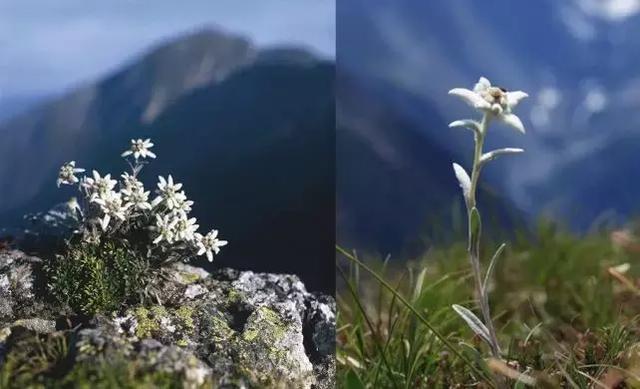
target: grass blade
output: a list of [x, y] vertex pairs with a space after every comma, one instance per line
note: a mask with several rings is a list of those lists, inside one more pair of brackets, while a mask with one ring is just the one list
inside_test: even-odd
[[443, 344], [447, 348], [457, 357], [461, 360], [472, 370], [486, 381], [490, 386], [495, 388], [495, 385], [491, 378], [487, 376], [485, 372], [482, 371], [457, 350], [450, 341], [439, 332], [429, 321], [424, 318], [420, 312], [391, 286], [374, 271], [345, 250], [338, 246], [336, 246], [337, 251], [347, 258], [349, 260], [356, 263], [374, 277], [377, 281], [391, 292], [404, 305], [414, 314], [416, 318], [426, 326]]

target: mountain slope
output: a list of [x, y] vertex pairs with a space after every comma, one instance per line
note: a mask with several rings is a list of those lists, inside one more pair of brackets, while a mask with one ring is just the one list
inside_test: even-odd
[[[449, 129], [439, 114], [426, 105], [420, 114], [430, 117], [434, 126], [444, 132], [460, 131], [457, 135], [465, 145], [455, 153], [442, 148], [425, 136], [409, 117], [393, 111], [386, 103], [389, 93], [383, 93], [370, 83], [364, 85], [344, 71], [338, 75], [337, 156], [337, 231], [339, 243], [345, 246], [384, 255], [404, 258], [419, 254], [431, 245], [462, 236], [466, 233], [462, 196], [452, 168], [452, 162], [458, 162], [468, 166], [465, 149], [472, 150], [471, 135], [465, 131]], [[503, 229], [523, 222], [521, 212], [489, 186], [481, 185], [478, 195], [481, 209], [484, 213], [487, 232], [495, 237], [502, 233]], [[414, 97], [404, 96], [408, 100]]]
[[194, 213], [203, 228], [219, 228], [223, 237], [232, 242], [213, 266], [225, 265], [258, 271], [297, 273], [312, 290], [333, 291], [334, 147], [335, 110], [333, 92], [334, 66], [298, 49], [257, 49], [243, 39], [206, 31], [168, 43], [94, 85], [89, 85], [10, 122], [0, 129], [6, 138], [1, 147], [0, 188], [4, 201], [0, 206], [0, 221], [3, 226], [15, 225], [25, 213], [45, 210], [74, 194], [54, 187], [57, 169], [65, 160], [76, 160], [80, 166], [114, 172], [123, 171], [127, 166], [119, 156], [132, 137], [152, 137], [158, 157], [142, 174], [146, 183], [155, 185], [157, 175], [171, 173], [184, 184], [188, 195], [196, 202]]
[[[490, 2], [461, 1], [417, 3], [409, 0], [372, 2], [355, 0], [337, 4], [338, 20], [349, 20], [341, 29], [337, 48], [338, 74], [354, 75], [361, 85], [367, 85], [369, 94], [375, 94], [380, 110], [361, 110], [359, 120], [382, 127], [379, 131], [360, 131], [365, 143], [380, 144], [379, 132], [396, 133], [396, 137], [420, 137], [430, 154], [461, 161], [469, 153], [468, 134], [447, 130], [445, 123], [474, 115], [465, 104], [446, 94], [452, 87], [471, 87], [482, 74], [498, 85], [527, 91], [531, 96], [516, 109], [529, 131], [523, 136], [498, 125], [491, 128], [487, 148], [522, 147], [527, 151], [522, 155], [498, 161], [484, 172], [483, 181], [497, 192], [505, 202], [514, 204], [532, 222], [543, 213], [582, 232], [596, 220], [615, 212], [614, 222], [626, 221], [639, 211], [640, 184], [623, 176], [623, 171], [640, 163], [638, 153], [631, 152], [640, 139], [639, 47], [637, 43], [640, 30], [638, 10], [612, 8], [617, 1], [595, 2], [587, 0], [520, 2], [501, 0]], [[449, 199], [448, 187], [434, 177], [440, 167], [406, 159], [406, 170], [425, 169], [429, 171], [408, 180], [420, 188], [423, 179], [434, 180], [430, 189]], [[406, 240], [419, 239], [419, 234], [402, 229], [403, 223], [411, 223], [413, 216], [397, 216], [397, 230], [390, 227], [389, 236], [400, 235]], [[412, 154], [414, 143], [391, 145], [397, 155]], [[390, 208], [394, 202], [381, 202], [379, 208]], [[441, 208], [426, 209], [428, 215], [436, 214]], [[389, 169], [389, 162], [372, 170]]]

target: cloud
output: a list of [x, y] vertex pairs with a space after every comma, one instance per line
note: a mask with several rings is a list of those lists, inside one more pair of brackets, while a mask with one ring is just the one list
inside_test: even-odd
[[131, 57], [153, 44], [181, 33], [206, 26], [219, 26], [228, 32], [244, 34], [259, 45], [294, 44], [306, 46], [323, 55], [331, 57], [335, 56], [335, 0], [271, 0], [249, 1], [225, 0], [190, 0], [185, 2], [140, 0], [111, 0], [107, 2], [88, 2], [83, 0], [5, 0], [0, 3], [0, 89], [4, 95], [41, 94], [71, 87], [80, 82], [92, 79], [120, 65]]

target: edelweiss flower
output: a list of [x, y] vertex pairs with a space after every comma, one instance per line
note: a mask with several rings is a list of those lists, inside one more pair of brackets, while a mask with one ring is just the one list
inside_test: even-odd
[[57, 185], [59, 188], [61, 184], [71, 185], [76, 183], [80, 181], [75, 175], [75, 173], [81, 173], [85, 171], [85, 169], [75, 167], [75, 161], [71, 161], [66, 163], [60, 168], [59, 175], [57, 181]]
[[175, 231], [174, 229], [177, 223], [177, 220], [169, 215], [165, 215], [162, 217], [156, 213], [156, 224], [154, 229], [157, 231], [158, 235], [152, 243], [157, 244], [164, 240], [169, 243], [173, 242], [175, 238]]
[[199, 226], [196, 222], [196, 218], [188, 218], [185, 212], [179, 212], [176, 218], [175, 231], [175, 240], [181, 240], [187, 242], [193, 241], [195, 237], [195, 234]]
[[151, 210], [152, 207], [148, 200], [150, 192], [148, 191], [144, 191], [144, 187], [140, 186], [134, 186], [122, 189], [121, 192], [123, 196], [124, 201], [130, 206], [132, 206], [140, 210]]
[[122, 178], [121, 187], [125, 189], [129, 189], [143, 187], [143, 183], [136, 178], [136, 177], [125, 172], [125, 173], [121, 175]]
[[123, 152], [121, 156], [126, 157], [130, 155], [133, 155], [135, 159], [139, 159], [140, 157], [145, 158], [149, 157], [152, 158], [156, 158], [156, 155], [148, 149], [153, 148], [153, 142], [152, 144], [149, 138], [144, 140], [140, 139], [135, 140], [131, 138], [131, 145], [130, 149]]
[[91, 202], [100, 197], [106, 197], [111, 193], [117, 182], [116, 180], [112, 180], [110, 173], [101, 178], [100, 174], [97, 171], [93, 170], [92, 174], [93, 178], [89, 177], [84, 179], [83, 184], [82, 184], [88, 191], [91, 195], [90, 198]]
[[473, 91], [465, 88], [455, 88], [449, 91], [449, 94], [457, 96], [461, 98], [471, 106], [481, 111], [490, 113], [494, 116], [508, 125], [523, 133], [526, 132], [521, 121], [512, 111], [520, 101], [528, 96], [525, 92], [521, 91], [508, 92], [503, 88], [491, 85], [490, 81], [484, 77], [481, 77], [474, 87]]
[[192, 206], [194, 202], [190, 200], [186, 200], [186, 196], [183, 191], [180, 194], [180, 198], [184, 198], [182, 201], [178, 200], [173, 209], [174, 212], [179, 213], [183, 213], [187, 214], [192, 211]]
[[154, 207], [162, 203], [166, 205], [168, 209], [172, 210], [179, 207], [182, 203], [186, 201], [186, 196], [184, 192], [178, 192], [182, 187], [181, 183], [174, 184], [172, 176], [169, 174], [167, 181], [163, 176], [159, 176], [158, 190], [155, 192], [159, 195], [153, 200], [152, 204]]
[[218, 230], [213, 230], [204, 236], [198, 233], [195, 234], [195, 237], [198, 250], [197, 255], [202, 256], [200, 255], [206, 254], [208, 261], [211, 262], [213, 261], [213, 253], [217, 254], [220, 252], [220, 248], [228, 244], [228, 242], [224, 240], [220, 240], [217, 238], [218, 234]]
[[100, 206], [100, 208], [104, 215], [99, 221], [102, 229], [105, 230], [108, 226], [111, 219], [116, 218], [122, 221], [126, 220], [126, 212], [130, 206], [130, 204], [123, 205], [122, 196], [116, 192], [111, 192], [99, 198], [96, 198], [92, 201]]

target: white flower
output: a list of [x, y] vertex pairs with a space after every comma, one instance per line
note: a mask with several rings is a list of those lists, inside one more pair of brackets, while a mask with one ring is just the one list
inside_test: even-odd
[[199, 226], [196, 222], [196, 218], [188, 218], [185, 212], [179, 212], [175, 217], [176, 222], [174, 230], [175, 230], [175, 240], [180, 240], [185, 242], [189, 242], [194, 240], [196, 232]]
[[122, 221], [126, 220], [126, 213], [131, 204], [123, 204], [121, 193], [114, 192], [110, 192], [100, 198], [96, 198], [92, 201], [100, 206], [103, 216], [99, 221], [102, 229], [106, 230], [111, 220], [115, 218]]
[[220, 248], [228, 244], [228, 242], [217, 238], [218, 234], [218, 230], [213, 230], [204, 236], [200, 234], [196, 233], [195, 237], [198, 250], [197, 255], [202, 256], [200, 255], [206, 254], [208, 261], [211, 262], [213, 261], [213, 253], [217, 254], [220, 252]]
[[117, 182], [116, 180], [112, 180], [110, 173], [101, 178], [100, 174], [96, 171], [94, 169], [92, 173], [93, 177], [88, 177], [84, 179], [82, 184], [87, 190], [90, 194], [90, 200], [92, 201], [98, 198], [107, 196], [111, 193]]
[[449, 94], [457, 96], [461, 98], [470, 105], [476, 109], [493, 114], [494, 116], [508, 125], [523, 133], [526, 132], [521, 121], [512, 111], [520, 101], [528, 96], [525, 92], [519, 91], [508, 92], [503, 88], [491, 85], [490, 81], [484, 77], [481, 77], [472, 90], [461, 88], [455, 88], [449, 91]]
[[172, 176], [170, 174], [167, 180], [163, 177], [159, 176], [158, 190], [155, 192], [159, 195], [153, 200], [152, 204], [154, 207], [162, 203], [166, 205], [168, 209], [172, 210], [181, 206], [181, 204], [187, 200], [184, 192], [178, 192], [182, 187], [181, 183], [174, 184]]
[[174, 229], [178, 221], [171, 215], [167, 215], [161, 216], [156, 213], [156, 222], [155, 229], [158, 234], [158, 236], [154, 239], [153, 243], [156, 244], [160, 243], [163, 240], [169, 243], [173, 243], [175, 236], [175, 231]]
[[138, 186], [134, 186], [122, 189], [121, 192], [123, 196], [123, 200], [130, 206], [132, 206], [140, 210], [151, 210], [152, 207], [148, 200], [150, 192], [148, 191], [144, 191], [144, 187]]
[[143, 184], [136, 177], [125, 172], [125, 173], [121, 175], [122, 180], [121, 185], [122, 188], [129, 189], [143, 187]]
[[186, 200], [186, 196], [184, 192], [179, 193], [179, 199], [175, 202], [173, 210], [174, 212], [178, 212], [187, 214], [192, 211], [192, 206], [194, 202], [190, 200]]
[[76, 183], [80, 181], [75, 175], [75, 173], [81, 173], [85, 171], [85, 169], [75, 167], [75, 161], [71, 161], [64, 164], [60, 169], [57, 181], [57, 185], [59, 188], [61, 184], [71, 185]]
[[153, 148], [153, 142], [152, 144], [149, 138], [144, 140], [140, 139], [134, 140], [136, 139], [131, 139], [131, 146], [129, 150], [127, 150], [121, 154], [122, 157], [126, 157], [132, 154], [137, 161], [140, 157], [145, 158], [149, 157], [152, 158], [156, 158], [156, 155], [148, 149]]

